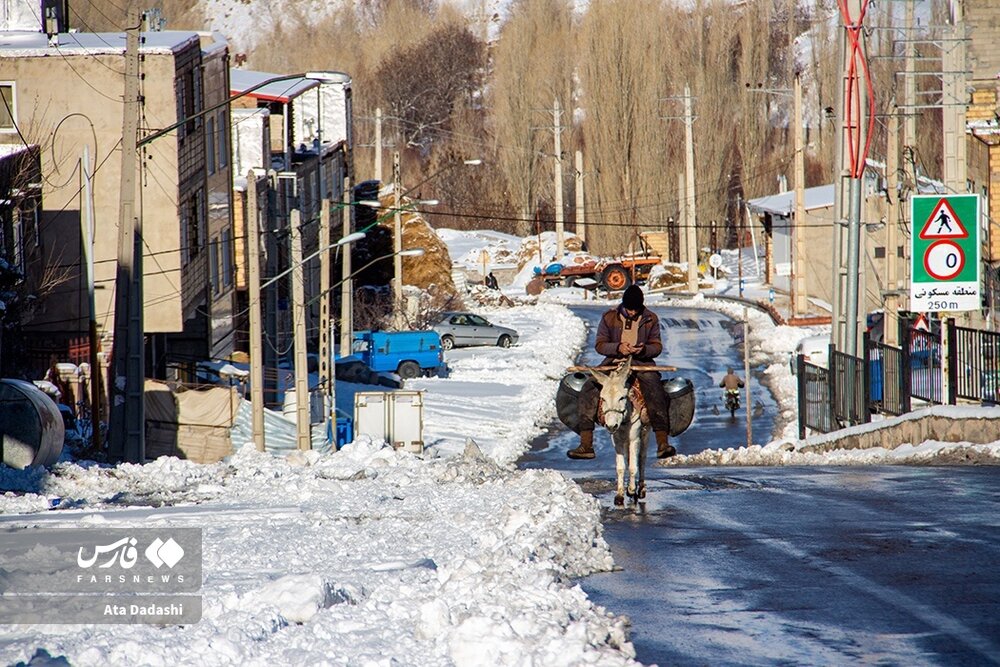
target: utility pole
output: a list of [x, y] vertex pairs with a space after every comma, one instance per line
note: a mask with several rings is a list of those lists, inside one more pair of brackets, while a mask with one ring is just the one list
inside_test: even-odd
[[944, 181], [946, 190], [953, 193], [964, 193], [968, 191], [967, 180], [966, 108], [968, 97], [966, 90], [966, 59], [965, 26], [963, 17], [962, 2], [950, 2], [952, 37], [943, 48], [942, 61], [943, 76], [942, 80], [943, 90], [942, 101]]
[[144, 436], [144, 365], [141, 218], [135, 214], [135, 184], [139, 102], [139, 33], [141, 28], [138, 9], [134, 6], [129, 9], [128, 27], [126, 31], [126, 51], [119, 223], [115, 307], [115, 328], [113, 348], [113, 372], [111, 384], [110, 427], [111, 438], [109, 452], [111, 459], [141, 464], [145, 457]]
[[898, 266], [899, 259], [898, 252], [897, 229], [899, 208], [898, 171], [898, 135], [899, 127], [898, 116], [899, 112], [893, 98], [889, 103], [892, 111], [888, 119], [887, 134], [886, 165], [887, 193], [886, 252], [885, 256], [886, 262], [887, 290], [885, 296], [885, 310], [883, 322], [883, 341], [892, 346], [898, 345], [898, 319], [899, 301]]
[[246, 237], [247, 241], [249, 304], [250, 389], [251, 395], [253, 440], [257, 451], [265, 451], [264, 418], [263, 349], [260, 259], [260, 235], [257, 184], [257, 175], [251, 169], [247, 175]]
[[561, 261], [565, 251], [564, 243], [563, 192], [561, 142], [561, 123], [559, 99], [555, 98], [553, 108], [553, 124], [555, 157], [554, 170], [554, 186], [555, 190], [554, 197], [556, 239], [557, 245], [555, 261]]
[[[330, 407], [328, 403], [334, 378], [331, 372], [331, 364], [333, 340], [331, 334], [331, 303], [332, 299], [330, 274], [331, 270], [330, 253], [328, 249], [330, 245], [331, 231], [331, 214], [329, 198], [324, 197], [321, 204], [319, 235], [320, 263], [321, 268], [319, 300], [320, 308], [319, 331], [319, 383], [324, 399], [324, 423], [328, 423]], [[336, 450], [335, 433], [334, 428], [334, 446]]]
[[687, 218], [685, 188], [685, 173], [677, 173], [677, 189], [678, 215], [675, 227], [677, 240], [676, 249], [676, 253], [679, 261], [687, 261], [688, 246], [687, 245], [687, 236], [684, 237], [683, 253], [681, 250], [682, 247], [680, 241], [682, 234], [687, 234]]
[[860, 262], [861, 249], [862, 183], [867, 155], [865, 144], [874, 119], [869, 108], [869, 91], [861, 76], [866, 67], [867, 38], [863, 29], [861, 6], [861, 0], [848, 0], [842, 8], [844, 27], [841, 42], [842, 85], [838, 99], [838, 118], [842, 119], [841, 136], [837, 151], [839, 168], [836, 184], [836, 222], [846, 221], [846, 251], [844, 247], [844, 233], [839, 224], [835, 226], [836, 297], [834, 307], [834, 340], [848, 355], [857, 356], [863, 311], [859, 306], [862, 300], [864, 282], [861, 276], [864, 267]]
[[578, 149], [575, 153], [575, 211], [576, 233], [582, 243], [586, 243], [585, 212], [584, 206], [583, 157], [583, 152]]
[[310, 397], [308, 387], [308, 371], [306, 347], [306, 323], [304, 297], [301, 215], [296, 207], [291, 212], [291, 244], [293, 312], [293, 338], [296, 405], [297, 445], [299, 450], [311, 450], [310, 425]]
[[382, 178], [382, 112], [380, 107], [376, 108], [375, 135], [375, 148], [374, 167], [375, 177], [381, 184]]
[[694, 161], [693, 126], [692, 100], [689, 86], [685, 85], [685, 145], [687, 188], [685, 224], [687, 236], [688, 274], [688, 291], [695, 294], [698, 290], [698, 261], [697, 248]]
[[395, 328], [401, 331], [403, 318], [402, 259], [401, 253], [402, 249], [402, 227], [401, 216], [400, 157], [399, 152], [395, 151], [393, 157], [393, 178], [394, 212], [393, 260], [394, 264], [393, 297], [393, 319]]
[[[351, 354], [353, 341], [353, 278], [351, 278], [352, 266], [351, 247], [343, 249], [341, 284], [341, 322], [340, 355], [345, 356]], [[352, 207], [350, 205], [350, 182], [346, 175], [343, 180], [342, 209], [342, 239], [352, 233], [351, 224]], [[334, 381], [336, 376], [334, 363], [333, 370]]]
[[805, 186], [805, 151], [802, 104], [802, 89], [800, 76], [797, 72], [794, 77], [793, 93], [794, 99], [794, 135], [795, 156], [794, 165], [795, 187], [795, 216], [794, 239], [795, 256], [793, 265], [794, 273], [791, 281], [792, 291], [792, 315], [804, 314], [808, 312], [806, 271], [805, 206], [804, 194]]
[[95, 451], [100, 451], [102, 446], [100, 425], [102, 401], [100, 387], [101, 370], [98, 355], [98, 343], [95, 297], [93, 248], [94, 242], [94, 220], [92, 178], [90, 167], [89, 145], [84, 143], [82, 159], [82, 172], [84, 183], [85, 216], [82, 220], [83, 226], [81, 232], [83, 255], [88, 291], [88, 302], [89, 316], [88, 320], [90, 381], [90, 399], [92, 431], [92, 446]]
[[744, 307], [743, 312], [744, 363], [745, 395], [746, 433], [746, 442], [747, 448], [753, 444], [752, 435], [752, 425], [750, 369], [749, 329], [748, 314], [748, 308]]

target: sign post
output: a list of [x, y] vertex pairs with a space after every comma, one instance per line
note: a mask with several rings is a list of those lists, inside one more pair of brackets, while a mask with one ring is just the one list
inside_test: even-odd
[[957, 195], [914, 195], [911, 199], [911, 259], [910, 310], [920, 312], [948, 312], [977, 310], [981, 309], [981, 272], [979, 227], [981, 206], [979, 194]]

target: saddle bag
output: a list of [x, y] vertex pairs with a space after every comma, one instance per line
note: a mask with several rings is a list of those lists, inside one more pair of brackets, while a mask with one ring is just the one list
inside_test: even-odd
[[556, 402], [557, 414], [561, 422], [572, 431], [579, 433], [578, 397], [584, 387], [588, 383], [596, 384], [590, 375], [580, 372], [566, 374], [561, 380], [557, 391]]
[[668, 404], [670, 436], [678, 436], [688, 429], [693, 419], [696, 405], [693, 383], [689, 379], [682, 377], [676, 377], [662, 381]]
[[[693, 420], [695, 409], [695, 394], [693, 384], [688, 378], [676, 377], [662, 381], [668, 404], [668, 412], [670, 427], [670, 435], [677, 436], [687, 430]], [[556, 397], [557, 414], [561, 422], [572, 431], [579, 433], [578, 396], [588, 382], [596, 384], [590, 375], [578, 371], [564, 376], [560, 382]]]

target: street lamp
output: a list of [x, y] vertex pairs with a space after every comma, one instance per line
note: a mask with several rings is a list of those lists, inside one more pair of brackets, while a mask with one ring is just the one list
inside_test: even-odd
[[[114, 331], [113, 378], [110, 383], [109, 455], [139, 464], [145, 459], [144, 359], [143, 288], [141, 261], [142, 217], [135, 214], [135, 192], [136, 152], [141, 148], [191, 121], [228, 106], [233, 101], [272, 83], [295, 79], [311, 79], [321, 83], [343, 83], [348, 76], [341, 72], [308, 72], [269, 78], [225, 100], [144, 137], [138, 139], [139, 100], [138, 75], [126, 77], [122, 153]], [[138, 51], [138, 32], [129, 30], [127, 36], [129, 43], [127, 51]]]

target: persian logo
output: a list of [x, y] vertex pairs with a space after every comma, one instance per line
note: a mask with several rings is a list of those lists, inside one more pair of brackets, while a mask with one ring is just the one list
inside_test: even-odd
[[91, 568], [101, 556], [109, 553], [113, 554], [108, 560], [97, 566], [101, 568], [108, 568], [118, 561], [122, 568], [129, 569], [133, 567], [137, 561], [138, 554], [135, 548], [136, 540], [131, 537], [125, 537], [108, 545], [99, 545], [95, 547], [94, 554], [89, 559], [83, 557], [83, 546], [78, 549], [77, 563], [80, 568]]
[[[132, 537], [125, 537], [110, 544], [96, 546], [93, 553], [89, 558], [84, 556], [84, 547], [79, 548], [77, 558], [78, 566], [85, 569], [93, 567], [102, 556], [110, 554], [109, 558], [96, 566], [100, 568], [111, 568], [116, 562], [124, 569], [130, 569], [135, 566], [138, 559], [138, 553], [135, 547], [137, 543], [136, 539]], [[171, 537], [165, 542], [159, 538], [154, 539], [145, 550], [144, 556], [158, 569], [165, 565], [171, 569], [183, 558], [185, 553], [182, 547]]]

